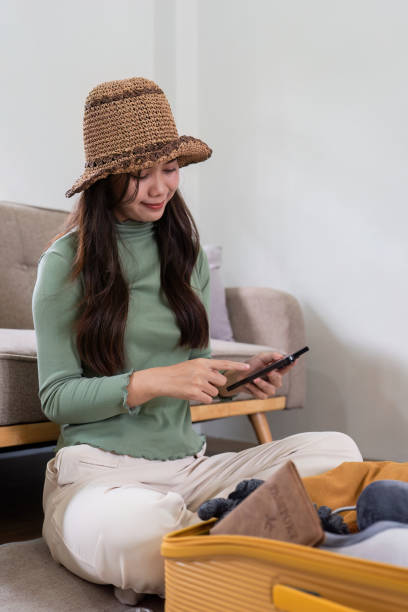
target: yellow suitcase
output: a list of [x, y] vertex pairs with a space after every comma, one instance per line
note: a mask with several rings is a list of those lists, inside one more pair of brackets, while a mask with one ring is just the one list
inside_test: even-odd
[[208, 536], [209, 530], [216, 519], [211, 520], [168, 534], [163, 538], [161, 552], [165, 562], [166, 600], [165, 612], [253, 612], [274, 611], [297, 612], [400, 612], [408, 609], [408, 569], [392, 565], [358, 559], [310, 547], [274, 540], [249, 536], [221, 535]]

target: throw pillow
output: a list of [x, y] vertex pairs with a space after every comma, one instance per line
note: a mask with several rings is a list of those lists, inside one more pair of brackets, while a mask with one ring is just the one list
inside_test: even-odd
[[233, 334], [229, 318], [226, 304], [225, 291], [221, 273], [222, 253], [222, 247], [218, 245], [203, 245], [203, 249], [207, 256], [210, 269], [210, 337], [216, 339], [230, 341], [234, 341]]

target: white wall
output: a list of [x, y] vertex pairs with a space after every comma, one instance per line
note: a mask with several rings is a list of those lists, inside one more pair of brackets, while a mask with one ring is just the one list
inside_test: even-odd
[[[201, 137], [215, 150], [209, 161], [184, 169], [181, 186], [198, 223], [203, 241], [223, 244], [226, 285], [273, 286], [296, 294], [305, 312], [307, 339], [312, 349], [308, 357], [308, 396], [306, 410], [270, 416], [275, 437], [305, 430], [338, 429], [353, 435], [366, 457], [406, 460], [407, 417], [407, 250], [406, 243], [408, 179], [407, 64], [408, 4], [403, 0], [285, 0], [120, 0], [100, 1], [2, 0], [0, 46], [3, 95], [0, 99], [0, 198], [69, 210], [73, 203], [63, 195], [83, 170], [82, 131], [83, 102], [90, 88], [101, 81], [137, 75], [155, 79], [168, 94], [180, 132]], [[221, 436], [252, 440], [254, 436], [245, 418], [203, 425], [203, 430]]]
[[[154, 57], [155, 79], [166, 94], [174, 114], [179, 135], [198, 135], [199, 108], [198, 95], [198, 83], [200, 75], [197, 69], [198, 53], [197, 21], [198, 17], [197, 0], [155, 0], [154, 20], [155, 24], [154, 49]], [[199, 176], [202, 171], [202, 164], [194, 164], [180, 171], [180, 188], [193, 215], [198, 214], [199, 197]]]
[[[135, 76], [143, 76], [157, 81], [166, 93], [175, 114], [180, 133], [195, 133], [198, 121], [197, 50], [196, 24], [197, 6], [195, 0], [68, 0], [57, 2], [50, 0], [1, 0], [0, 23], [0, 75], [4, 94], [0, 100], [0, 131], [2, 138], [0, 153], [0, 198], [69, 211], [75, 199], [67, 200], [64, 193], [82, 173], [84, 165], [82, 138], [83, 106], [89, 90], [100, 82]], [[198, 169], [193, 166], [188, 173], [181, 171], [181, 187], [194, 213], [198, 205]]]
[[65, 198], [65, 192], [83, 172], [84, 164], [82, 125], [84, 103], [89, 90], [100, 82], [135, 76], [154, 77], [154, 4], [148, 0], [68, 0], [57, 2], [53, 0], [1, 0], [0, 25], [0, 45], [2, 94], [0, 102], [0, 131], [2, 144], [0, 148], [0, 198], [52, 208], [70, 210], [73, 202]]
[[[303, 430], [338, 429], [353, 435], [366, 457], [407, 460], [408, 416], [407, 236], [408, 156], [408, 59], [408, 5], [405, 1], [345, 0], [244, 1], [232, 3], [209, 0], [198, 5], [200, 130], [215, 153], [201, 173], [199, 225], [204, 241], [220, 242], [224, 247], [226, 285], [272, 286], [291, 292], [300, 300], [305, 315], [308, 344], [308, 397], [306, 410], [270, 416], [274, 436], [278, 437]], [[235, 437], [254, 439], [244, 418], [233, 426]], [[224, 423], [222, 427], [212, 424], [205, 429], [226, 436], [232, 425]]]

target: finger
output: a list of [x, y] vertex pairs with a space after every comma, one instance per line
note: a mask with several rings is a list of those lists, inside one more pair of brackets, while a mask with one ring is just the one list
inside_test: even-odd
[[271, 372], [267, 374], [267, 376], [268, 382], [278, 388], [282, 386], [282, 374], [279, 372], [274, 371], [276, 372]]
[[247, 363], [229, 360], [213, 359], [208, 359], [210, 369], [223, 370], [242, 370], [240, 371], [248, 370], [251, 366]]
[[210, 372], [208, 375], [208, 382], [213, 384], [218, 387], [219, 386], [224, 386], [228, 380], [226, 376], [222, 374], [217, 370], [210, 370]]
[[283, 368], [278, 371], [282, 374], [280, 375], [285, 375], [288, 371], [296, 365], [296, 361], [293, 362], [293, 363], [289, 365], [284, 368]]
[[258, 378], [254, 380], [255, 387], [256, 386], [262, 391], [268, 395], [275, 395], [276, 391], [276, 386], [270, 382], [266, 381], [261, 378]]
[[252, 383], [248, 383], [247, 387], [250, 393], [252, 393], [256, 398], [261, 399], [267, 399], [267, 394], [262, 391], [258, 386]]
[[247, 386], [248, 391], [255, 397], [259, 399], [266, 399], [266, 394], [260, 390], [258, 386], [250, 382]]
[[203, 391], [194, 399], [204, 404], [211, 404], [213, 400], [213, 397]]
[[217, 396], [219, 392], [218, 388], [210, 384], [206, 384], [203, 390], [203, 392], [211, 396], [212, 398]]
[[259, 358], [267, 365], [283, 358], [283, 355], [275, 351], [271, 351], [271, 352], [264, 351], [254, 356]]

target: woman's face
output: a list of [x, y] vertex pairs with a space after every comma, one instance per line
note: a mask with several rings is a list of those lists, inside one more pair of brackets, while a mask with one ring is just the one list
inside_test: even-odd
[[138, 191], [135, 197], [131, 199], [136, 189], [137, 181], [135, 176], [130, 177], [128, 188], [124, 197], [120, 203], [114, 210], [115, 215], [121, 223], [129, 219], [142, 222], [148, 222], [155, 221], [161, 218], [168, 202], [177, 190], [179, 183], [179, 167], [177, 159], [164, 163], [163, 162], [142, 170], [140, 174]]

